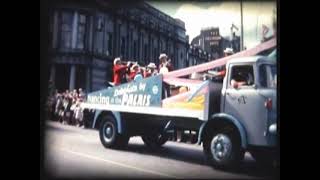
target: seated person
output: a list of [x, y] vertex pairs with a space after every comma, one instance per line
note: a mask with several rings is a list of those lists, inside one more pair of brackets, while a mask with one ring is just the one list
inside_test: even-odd
[[244, 81], [237, 81], [233, 79], [231, 81], [231, 86], [233, 87], [237, 87], [245, 85], [246, 82]]
[[253, 77], [251, 73], [246, 73], [246, 74], [242, 72], [238, 72], [236, 76], [232, 78], [231, 82], [231, 86], [234, 87], [246, 86], [250, 86], [254, 84], [253, 79]]

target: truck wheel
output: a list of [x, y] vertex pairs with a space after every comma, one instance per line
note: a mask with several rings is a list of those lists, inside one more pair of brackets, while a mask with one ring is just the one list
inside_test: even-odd
[[242, 150], [241, 145], [241, 141], [239, 136], [235, 131], [217, 130], [206, 138], [204, 140], [203, 145], [204, 151], [206, 158], [210, 165], [211, 165], [216, 168], [233, 168], [237, 167], [244, 156], [244, 150]]
[[142, 139], [146, 146], [152, 149], [155, 149], [160, 147], [165, 144], [168, 141], [168, 137], [169, 138], [167, 134], [162, 134], [158, 133], [156, 134], [150, 134], [144, 135], [143, 134]]
[[117, 131], [117, 124], [115, 120], [112, 116], [106, 115], [108, 116], [104, 116], [100, 125], [99, 132], [100, 140], [104, 147], [109, 148], [119, 148], [119, 149], [123, 148], [128, 144], [129, 138], [128, 136], [120, 134]]

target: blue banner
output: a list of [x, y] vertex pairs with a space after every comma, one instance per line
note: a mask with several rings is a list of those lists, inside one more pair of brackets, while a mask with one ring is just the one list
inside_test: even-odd
[[144, 79], [137, 82], [132, 82], [106, 89], [89, 93], [87, 99], [87, 103], [100, 104], [111, 105], [134, 106], [161, 106], [162, 82], [163, 75], [154, 76]]

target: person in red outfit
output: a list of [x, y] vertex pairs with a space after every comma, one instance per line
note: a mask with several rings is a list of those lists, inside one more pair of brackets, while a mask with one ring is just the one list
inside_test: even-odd
[[224, 77], [226, 73], [226, 66], [225, 65], [221, 67], [222, 70], [218, 72], [218, 75], [222, 77]]
[[149, 64], [144, 72], [144, 78], [145, 78], [156, 75], [157, 74], [156, 69], [156, 65], [153, 63], [149, 63]]
[[113, 82], [115, 86], [116, 86], [122, 83], [122, 82], [125, 78], [125, 74], [127, 67], [127, 66], [122, 64], [121, 61], [122, 60], [118, 57], [119, 58], [115, 58], [114, 62], [113, 73]]
[[130, 81], [134, 80], [135, 77], [139, 70], [139, 66], [136, 62], [131, 68], [130, 74], [129, 77]]

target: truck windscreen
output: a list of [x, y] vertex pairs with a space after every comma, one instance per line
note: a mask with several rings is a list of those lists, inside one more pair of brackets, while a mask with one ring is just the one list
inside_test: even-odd
[[260, 85], [265, 88], [276, 88], [277, 86], [277, 67], [274, 65], [264, 64], [259, 67], [260, 79]]

